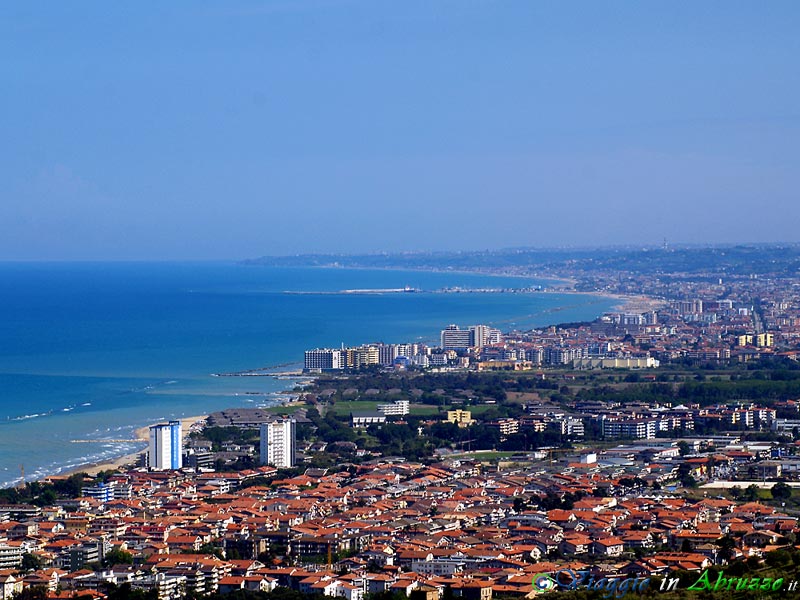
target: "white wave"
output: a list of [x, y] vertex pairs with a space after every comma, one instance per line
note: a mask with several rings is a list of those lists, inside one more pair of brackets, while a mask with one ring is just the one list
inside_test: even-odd
[[35, 413], [33, 414], [20, 416], [11, 418], [10, 420], [14, 420], [17, 421], [31, 419], [39, 417], [45, 416], [50, 413]]

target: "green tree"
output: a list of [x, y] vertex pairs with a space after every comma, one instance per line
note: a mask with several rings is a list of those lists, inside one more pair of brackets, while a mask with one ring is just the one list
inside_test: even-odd
[[691, 449], [688, 443], [682, 440], [677, 445], [679, 450], [680, 456], [685, 456], [691, 452]]
[[40, 569], [42, 566], [42, 562], [40, 558], [36, 555], [31, 553], [24, 553], [22, 556], [21, 571], [26, 572], [34, 571]]
[[46, 587], [42, 586], [32, 586], [24, 589], [13, 597], [14, 600], [47, 600], [48, 592]]
[[783, 482], [777, 482], [771, 489], [771, 494], [774, 499], [779, 500], [785, 500], [791, 497], [792, 493], [792, 489], [787, 483]]
[[726, 535], [717, 540], [716, 544], [720, 549], [720, 556], [722, 559], [729, 560], [733, 557], [733, 550], [735, 547], [735, 541], [730, 535]]
[[139, 589], [133, 589], [129, 581], [118, 586], [114, 584], [110, 583], [106, 585], [108, 600], [158, 600], [158, 593], [155, 588], [146, 591]]
[[120, 549], [114, 548], [104, 555], [102, 563], [104, 567], [112, 566], [118, 564], [133, 564], [133, 555], [130, 553]]
[[[224, 551], [221, 547], [208, 543], [202, 545], [199, 550], [199, 554], [210, 554], [215, 556], [221, 559], [225, 559]], [[194, 554], [194, 551], [188, 552]]]
[[58, 494], [70, 498], [76, 498], [81, 496], [84, 481], [85, 473], [76, 473], [64, 480], [55, 480], [53, 484], [53, 489]]
[[746, 501], [757, 501], [759, 498], [759, 488], [754, 484], [750, 484], [744, 491], [743, 496]]
[[765, 556], [765, 561], [768, 566], [773, 567], [785, 566], [792, 562], [791, 554], [784, 550], [776, 550], [778, 551], [768, 552]]

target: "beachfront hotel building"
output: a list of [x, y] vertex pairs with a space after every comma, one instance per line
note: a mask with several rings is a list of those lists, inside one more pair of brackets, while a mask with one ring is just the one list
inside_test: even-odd
[[487, 345], [499, 343], [502, 341], [502, 335], [500, 331], [489, 327], [485, 325], [474, 325], [465, 330], [454, 324], [452, 324], [441, 331], [441, 348], [445, 350], [466, 350], [467, 348], [476, 347], [481, 348]]
[[472, 346], [472, 337], [469, 330], [463, 330], [455, 324], [451, 324], [446, 329], [441, 331], [441, 348], [445, 350], [464, 350]]
[[310, 372], [318, 372], [345, 369], [346, 363], [346, 351], [336, 349], [319, 348], [305, 351], [304, 360], [304, 370]]
[[260, 463], [281, 468], [295, 467], [296, 419], [286, 419], [260, 424]]
[[378, 345], [370, 345], [351, 348], [334, 349], [320, 348], [305, 351], [304, 360], [304, 372], [321, 372], [347, 369], [357, 369], [380, 364], [380, 354]]
[[148, 459], [150, 469], [157, 470], [182, 469], [182, 426], [180, 421], [176, 420], [168, 423], [157, 424], [150, 427], [149, 432], [149, 446]]

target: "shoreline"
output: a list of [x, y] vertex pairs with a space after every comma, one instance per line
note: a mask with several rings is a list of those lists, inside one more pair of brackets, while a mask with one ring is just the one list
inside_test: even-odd
[[[667, 304], [667, 300], [641, 295], [635, 295], [593, 292], [593, 291], [554, 291], [542, 291], [541, 293], [553, 294], [559, 293], [583, 296], [600, 297], [618, 301], [612, 308], [616, 312], [634, 312], [641, 309], [642, 312], [654, 310]], [[598, 318], [603, 315], [598, 315]]]
[[[589, 291], [578, 291], [557, 285], [573, 286], [577, 281], [566, 278], [543, 277], [538, 275], [489, 271], [478, 268], [473, 270], [459, 269], [452, 269], [388, 267], [365, 267], [322, 265], [312, 265], [304, 268], [319, 269], [341, 269], [410, 272], [456, 273], [495, 277], [504, 277], [523, 280], [535, 280], [539, 283], [545, 283], [547, 287], [536, 293], [570, 295], [612, 300], [616, 302], [609, 310], [618, 311], [634, 310], [640, 306], [647, 306], [646, 310], [662, 305], [664, 301], [639, 295], [635, 296]], [[47, 475], [43, 475], [32, 481], [41, 481], [53, 477], [65, 477], [82, 472], [92, 476], [107, 470], [116, 470], [128, 467], [136, 468], [142, 455], [146, 452], [149, 439], [149, 425], [135, 429], [133, 443], [141, 443], [144, 447], [140, 450], [94, 462], [87, 462]], [[308, 384], [316, 379], [313, 375], [309, 376], [296, 368], [296, 361], [270, 367], [254, 369], [233, 373], [213, 373], [212, 376], [266, 376], [276, 378], [309, 377]], [[198, 422], [207, 420], [208, 415], [181, 418], [186, 436]], [[291, 395], [293, 390], [287, 386], [281, 393]], [[557, 324], [557, 319], [553, 318], [548, 326]], [[280, 369], [291, 366], [296, 369], [284, 371]], [[601, 312], [593, 318], [599, 318], [605, 312]], [[282, 404], [290, 400], [286, 398]]]
[[[142, 449], [119, 456], [110, 457], [97, 461], [89, 461], [41, 475], [31, 479], [26, 478], [26, 483], [41, 482], [56, 479], [62, 479], [80, 473], [93, 477], [103, 471], [133, 469], [141, 468], [139, 464], [141, 457], [148, 451], [149, 435], [149, 428], [153, 425], [165, 422], [163, 419], [141, 427], [135, 428], [130, 443], [140, 443], [144, 445]], [[204, 414], [179, 418], [182, 424], [184, 441], [189, 434], [204, 425], [210, 415]], [[285, 371], [273, 371], [268, 375], [275, 378], [285, 378], [290, 381], [303, 380], [303, 385], [312, 382], [317, 378], [313, 375], [305, 374], [299, 369]], [[297, 393], [291, 386], [274, 393], [285, 397], [274, 405], [290, 405], [297, 401]], [[286, 366], [297, 364], [287, 363]], [[104, 440], [97, 440], [98, 444]], [[12, 487], [17, 484], [13, 484], [7, 487]]]
[[[534, 273], [523, 274], [518, 272], [508, 272], [483, 269], [479, 267], [474, 269], [445, 269], [434, 267], [421, 267], [415, 268], [399, 266], [395, 267], [386, 266], [378, 267], [328, 264], [320, 265], [290, 266], [264, 265], [255, 262], [244, 262], [236, 263], [246, 267], [290, 268], [325, 269], [338, 269], [347, 270], [413, 272], [451, 274], [478, 275], [492, 277], [505, 277], [515, 279], [525, 279], [549, 283], [536, 293], [587, 296], [610, 299], [620, 301], [611, 308], [616, 311], [623, 312], [636, 309], [640, 306], [650, 307], [657, 307], [665, 304], [666, 300], [653, 298], [643, 295], [631, 295], [611, 293], [600, 291], [583, 291], [575, 290], [574, 286], [579, 283], [579, 279], [567, 275], [556, 277]], [[321, 293], [332, 294], [338, 294], [343, 292], [301, 292], [313, 294]], [[652, 308], [646, 308], [643, 310], [652, 310]], [[550, 326], [556, 323], [552, 323], [545, 326]]]
[[[122, 455], [109, 457], [98, 461], [88, 461], [38, 476], [34, 479], [25, 478], [26, 483], [40, 482], [55, 479], [62, 479], [80, 473], [93, 477], [103, 471], [141, 468], [139, 464], [141, 457], [148, 451], [149, 435], [149, 428], [153, 425], [165, 422], [164, 418], [147, 425], [135, 428], [130, 443], [140, 443], [145, 445], [142, 449]], [[282, 367], [296, 367], [297, 363], [293, 362], [267, 368], [271, 372], [258, 375], [297, 382], [299, 380], [305, 385], [315, 380], [316, 376], [303, 373], [301, 369], [295, 369], [284, 371], [276, 370]], [[205, 414], [179, 418], [182, 424], [184, 440], [195, 430], [207, 421], [209, 414]], [[286, 387], [274, 393], [283, 397], [275, 405], [289, 405], [296, 401], [297, 392], [291, 387]], [[233, 374], [210, 374], [210, 376], [244, 376], [247, 372]], [[97, 440], [99, 444], [105, 440]], [[12, 484], [7, 487], [12, 487], [17, 484]]]
[[[138, 451], [102, 461], [86, 463], [63, 471], [56, 475], [46, 476], [40, 479], [68, 477], [80, 473], [84, 473], [93, 477], [103, 471], [114, 470], [119, 470], [129, 466], [136, 468], [140, 459], [147, 451], [147, 447]], [[198, 415], [181, 418], [184, 440], [191, 433], [198, 424], [203, 423], [208, 419], [208, 415]], [[134, 430], [134, 437], [133, 442], [149, 443], [149, 429], [153, 424], [140, 427]]]
[[531, 279], [557, 283], [576, 284], [577, 280], [570, 277], [557, 277], [526, 274], [522, 274], [515, 272], [489, 271], [478, 268], [473, 270], [461, 268], [457, 269], [446, 269], [435, 267], [391, 267], [387, 266], [381, 267], [343, 265], [329, 264], [319, 265], [289, 266], [267, 265], [239, 261], [237, 264], [247, 267], [286, 268], [331, 269], [377, 271], [419, 272], [427, 273], [477, 275], [493, 277], [504, 277], [522, 279]]

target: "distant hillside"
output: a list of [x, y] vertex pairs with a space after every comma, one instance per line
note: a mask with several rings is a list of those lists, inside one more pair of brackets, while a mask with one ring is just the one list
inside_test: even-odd
[[325, 266], [383, 268], [476, 270], [488, 270], [533, 273], [552, 273], [622, 271], [641, 274], [673, 273], [727, 275], [752, 275], [797, 276], [800, 272], [800, 244], [782, 245], [745, 245], [702, 247], [650, 248], [508, 249], [488, 251], [395, 253], [351, 255], [341, 254], [314, 254], [291, 256], [269, 256], [243, 261], [247, 264], [271, 266]]

